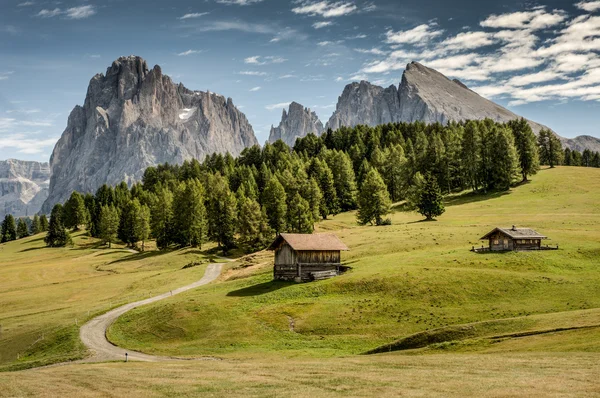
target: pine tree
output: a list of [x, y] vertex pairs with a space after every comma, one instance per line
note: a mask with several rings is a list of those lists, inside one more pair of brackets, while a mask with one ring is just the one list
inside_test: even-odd
[[255, 200], [248, 198], [242, 198], [239, 208], [238, 225], [239, 242], [244, 251], [248, 253], [264, 249], [268, 244], [272, 236], [272, 231], [269, 226], [266, 214], [261, 209], [259, 204]]
[[70, 235], [67, 231], [63, 223], [63, 213], [64, 213], [62, 205], [56, 204], [53, 208], [51, 213], [49, 225], [47, 234], [44, 240], [47, 246], [52, 247], [63, 247], [72, 244], [72, 240]]
[[336, 215], [339, 211], [339, 203], [335, 188], [333, 174], [327, 163], [323, 162], [316, 158], [311, 163], [309, 167], [309, 176], [316, 179], [323, 195], [320, 212], [323, 219], [327, 219], [328, 215]]
[[19, 218], [17, 225], [17, 235], [18, 239], [21, 239], [29, 236], [29, 233], [27, 225], [24, 219], [23, 218]]
[[419, 198], [417, 205], [418, 212], [425, 217], [429, 221], [443, 214], [445, 210], [443, 203], [443, 198], [439, 186], [435, 177], [430, 174], [427, 174], [423, 185], [419, 193]]
[[287, 203], [286, 205], [287, 197], [284, 188], [276, 177], [272, 177], [267, 183], [266, 187], [263, 193], [263, 203], [269, 222], [270, 227], [278, 234], [279, 233], [285, 231], [286, 227], [287, 211]]
[[49, 223], [47, 218], [45, 214], [42, 214], [40, 217], [40, 232], [47, 232], [49, 227]]
[[288, 208], [289, 228], [291, 232], [300, 233], [311, 233], [314, 229], [314, 225], [309, 203], [297, 193], [292, 199]]
[[320, 208], [322, 200], [322, 194], [318, 184], [314, 178], [310, 178], [306, 183], [305, 188], [301, 191], [303, 192], [303, 196], [308, 202], [313, 223], [320, 220]]
[[535, 136], [531, 128], [525, 119], [521, 118], [522, 119], [510, 121], [508, 124], [512, 131], [514, 138], [523, 182], [528, 181], [528, 176], [536, 174], [539, 168], [539, 162], [538, 149]]
[[403, 176], [406, 165], [406, 159], [402, 147], [398, 145], [386, 149], [384, 156], [385, 161], [383, 167], [383, 172], [382, 176], [387, 186], [390, 195], [393, 202], [399, 201], [402, 197], [403, 185]]
[[112, 244], [116, 241], [119, 224], [119, 214], [117, 210], [114, 206], [110, 205], [103, 205], [100, 210], [100, 217], [98, 221], [98, 229], [99, 237], [103, 240], [104, 244], [108, 244], [110, 249]]
[[340, 211], [348, 211], [356, 208], [356, 200], [357, 188], [355, 175], [352, 162], [349, 156], [345, 153], [341, 151], [329, 151], [328, 163], [334, 178], [334, 185], [339, 205]]
[[156, 239], [157, 247], [161, 250], [165, 249], [172, 243], [174, 243], [173, 220], [173, 194], [168, 188], [160, 188], [157, 191], [155, 200], [151, 208], [151, 226], [152, 236]]
[[211, 180], [210, 187], [210, 192], [208, 204], [209, 236], [216, 242], [222, 250], [225, 256], [229, 250], [235, 246], [235, 235], [237, 223], [237, 203], [235, 194], [230, 191], [229, 186], [226, 179], [217, 173]]
[[30, 231], [31, 235], [35, 235], [41, 232], [42, 232], [40, 223], [40, 219], [38, 215], [36, 213], [33, 218], [32, 223], [30, 227]]
[[64, 224], [66, 228], [70, 228], [74, 230], [79, 230], [79, 226], [87, 224], [89, 219], [87, 209], [86, 209], [84, 200], [80, 193], [73, 191], [70, 197], [67, 201], [64, 206]]
[[10, 241], [17, 240], [17, 230], [15, 220], [11, 214], [7, 214], [4, 219], [2, 223], [1, 230], [0, 243], [4, 243]]
[[364, 225], [368, 223], [379, 225], [383, 224], [383, 216], [390, 213], [391, 202], [387, 188], [377, 170], [371, 168], [367, 173], [360, 189], [358, 200], [358, 207], [357, 220], [359, 224]]
[[548, 130], [544, 129], [539, 132], [538, 136], [539, 158], [541, 163], [548, 165], [553, 169], [556, 165], [560, 165], [564, 154], [562, 150], [562, 146], [560, 141], [555, 134]]

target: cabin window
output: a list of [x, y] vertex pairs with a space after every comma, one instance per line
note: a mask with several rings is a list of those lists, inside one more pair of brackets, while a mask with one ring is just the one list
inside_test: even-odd
[[508, 245], [508, 240], [506, 239], [504, 239], [504, 244], [507, 245]]
[[494, 244], [497, 245], [499, 244], [499, 240], [494, 240]]

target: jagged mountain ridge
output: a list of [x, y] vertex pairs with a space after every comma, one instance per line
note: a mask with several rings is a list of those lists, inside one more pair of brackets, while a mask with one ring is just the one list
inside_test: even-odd
[[176, 165], [193, 158], [202, 160], [207, 154], [228, 152], [236, 156], [246, 147], [258, 144], [252, 128], [245, 115], [236, 108], [231, 99], [209, 92], [193, 91], [180, 84], [173, 83], [170, 77], [163, 75], [158, 64], [150, 71], [145, 60], [136, 56], [120, 57], [107, 69], [106, 74], [98, 74], [91, 79], [83, 106], [76, 106], [70, 114], [67, 127], [55, 147], [50, 160], [51, 175], [49, 196], [44, 206], [46, 212], [53, 204], [65, 201], [72, 191], [93, 192], [104, 183], [114, 185], [122, 181], [132, 183], [140, 180], [146, 167], [168, 162]]
[[318, 136], [323, 132], [323, 125], [316, 113], [296, 102], [292, 102], [289, 106], [288, 111], [283, 109], [281, 121], [278, 127], [271, 126], [269, 141], [272, 143], [280, 139], [290, 146], [294, 145], [297, 138], [300, 138], [312, 133]]
[[32, 161], [25, 161], [13, 159], [9, 159], [4, 161], [0, 161], [0, 219], [3, 219], [6, 214], [11, 214], [16, 217], [32, 215], [40, 211], [42, 205], [48, 196], [48, 192], [50, 175], [50, 168], [47, 162], [44, 163]]

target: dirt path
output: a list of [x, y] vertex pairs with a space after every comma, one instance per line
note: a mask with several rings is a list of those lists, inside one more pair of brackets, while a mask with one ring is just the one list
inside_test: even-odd
[[112, 310], [91, 320], [82, 326], [80, 330], [80, 337], [85, 346], [93, 353], [92, 356], [77, 362], [98, 362], [114, 360], [124, 360], [127, 352], [129, 360], [144, 361], [151, 362], [177, 359], [173, 357], [165, 357], [149, 355], [134, 351], [121, 348], [114, 345], [107, 340], [106, 335], [107, 330], [116, 319], [123, 314], [137, 307], [155, 302], [175, 295], [207, 284], [217, 279], [221, 272], [223, 263], [209, 264], [202, 279], [193, 283], [151, 298], [127, 304]]

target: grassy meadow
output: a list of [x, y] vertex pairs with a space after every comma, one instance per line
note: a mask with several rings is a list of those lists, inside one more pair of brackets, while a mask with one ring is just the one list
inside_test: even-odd
[[[272, 282], [272, 252], [256, 253], [229, 264], [217, 282], [126, 313], [109, 328], [108, 339], [119, 346], [152, 354], [182, 357], [214, 356], [222, 360], [157, 363], [128, 363], [76, 364], [0, 374], [0, 396], [106, 395], [175, 396], [204, 394], [238, 396], [336, 396], [345, 395], [468, 396], [592, 396], [600, 394], [600, 224], [600, 169], [562, 167], [543, 170], [530, 181], [503, 194], [450, 196], [446, 202], [446, 213], [435, 222], [422, 222], [419, 214], [394, 210], [391, 227], [357, 226], [354, 213], [341, 214], [317, 225], [317, 232], [334, 232], [352, 249], [341, 257], [353, 269], [338, 278], [306, 284]], [[187, 250], [136, 254], [117, 247], [110, 249], [100, 247], [97, 242], [78, 233], [75, 248], [44, 249], [41, 235], [0, 246], [0, 370], [11, 370], [84, 357], [86, 353], [78, 338], [78, 325], [115, 306], [168, 291], [202, 278], [205, 266], [182, 269], [190, 261], [209, 261], [206, 252]], [[551, 238], [547, 243], [561, 247], [558, 251], [475, 254], [470, 249], [483, 243], [478, 239], [496, 226], [514, 225], [533, 228]], [[384, 354], [362, 355], [374, 349]]]

